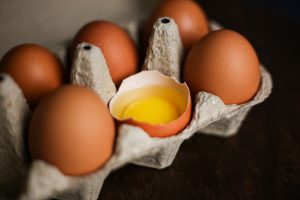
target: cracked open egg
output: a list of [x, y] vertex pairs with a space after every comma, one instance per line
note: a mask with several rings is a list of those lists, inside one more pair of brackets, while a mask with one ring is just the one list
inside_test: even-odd
[[116, 120], [121, 123], [125, 123], [136, 126], [141, 128], [153, 137], [168, 137], [177, 134], [186, 127], [190, 119], [191, 113], [191, 99], [189, 90], [186, 84], [177, 82], [175, 79], [164, 75], [156, 71], [143, 71], [124, 80], [115, 96], [111, 100], [109, 105], [111, 113]]

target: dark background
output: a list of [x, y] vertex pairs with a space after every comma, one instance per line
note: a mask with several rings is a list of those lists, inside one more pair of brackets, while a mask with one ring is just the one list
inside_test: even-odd
[[210, 19], [214, 19], [226, 27], [239, 32], [248, 38], [255, 48], [261, 61], [271, 73], [273, 78], [274, 88], [269, 99], [252, 110], [244, 122], [238, 134], [232, 137], [225, 139], [197, 134], [189, 140], [183, 143], [172, 166], [163, 170], [158, 170], [129, 165], [112, 173], [106, 180], [102, 189], [99, 199], [199, 199], [205, 200], [222, 199], [300, 199], [300, 77], [300, 24], [299, 10], [294, 1], [275, 0], [257, 1], [227, 0], [204, 0], [200, 2]]
[[248, 2], [254, 2], [254, 3], [262, 5], [268, 8], [270, 8], [276, 11], [289, 17], [290, 19], [298, 21], [300, 24], [300, 14], [299, 10], [300, 6], [298, 5], [300, 2], [297, 0], [252, 0], [248, 0]]

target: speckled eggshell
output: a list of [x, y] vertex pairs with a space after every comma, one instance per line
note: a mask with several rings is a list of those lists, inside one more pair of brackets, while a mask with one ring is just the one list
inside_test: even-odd
[[138, 59], [137, 50], [135, 45], [133, 41], [127, 32], [117, 25], [111, 22], [98, 20], [87, 24], [81, 28], [75, 37], [73, 42], [72, 49], [75, 50], [76, 46], [80, 43], [84, 42], [89, 43], [95, 45], [100, 48], [104, 55], [106, 61], [108, 65], [110, 74], [113, 80], [116, 85], [120, 85], [121, 81], [125, 78], [137, 72]]
[[230, 30], [219, 30], [210, 33], [201, 39], [190, 51], [186, 60], [184, 68], [184, 78], [193, 94], [202, 91], [208, 92], [218, 96], [222, 99], [225, 104], [241, 104], [251, 100], [258, 90], [260, 82], [260, 72], [259, 61], [255, 51], [247, 39], [238, 33]]

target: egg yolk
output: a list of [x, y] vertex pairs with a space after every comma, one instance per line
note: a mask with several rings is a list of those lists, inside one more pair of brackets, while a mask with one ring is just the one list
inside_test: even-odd
[[147, 96], [145, 97], [139, 98], [130, 103], [124, 110], [122, 116], [122, 118], [131, 118], [136, 121], [144, 122], [149, 123], [155, 125], [168, 123], [178, 118], [179, 114], [176, 105], [175, 107], [172, 103], [161, 97], [155, 96]]

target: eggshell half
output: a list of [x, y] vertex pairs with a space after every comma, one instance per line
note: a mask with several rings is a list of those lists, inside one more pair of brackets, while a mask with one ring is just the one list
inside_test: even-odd
[[[191, 113], [191, 99], [189, 89], [185, 83], [181, 84], [174, 79], [170, 77], [164, 75], [156, 71], [143, 71], [128, 78], [123, 81], [117, 93], [112, 99], [109, 104], [110, 111], [114, 118], [118, 120], [121, 123], [125, 123], [133, 125], [140, 127], [146, 131], [150, 136], [155, 137], [167, 137], [175, 135], [185, 128], [188, 123], [190, 119]], [[185, 102], [185, 107], [183, 111], [180, 116], [176, 119], [166, 124], [157, 125], [153, 125], [148, 123], [143, 122], [139, 122], [130, 118], [128, 119], [120, 119], [117, 114], [120, 106], [122, 97], [126, 96], [127, 93], [135, 89], [151, 86], [159, 86], [170, 87], [176, 89], [182, 96]]]

